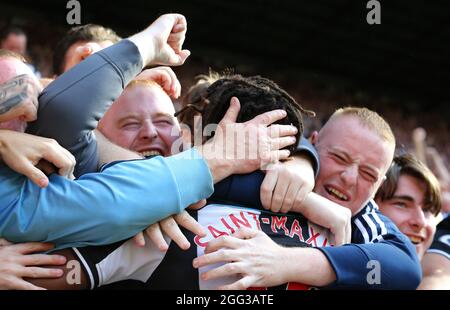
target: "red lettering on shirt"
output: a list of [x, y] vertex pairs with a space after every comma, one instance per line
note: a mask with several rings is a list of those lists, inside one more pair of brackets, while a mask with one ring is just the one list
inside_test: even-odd
[[295, 219], [292, 224], [291, 226], [291, 230], [289, 236], [289, 237], [293, 238], [294, 235], [297, 235], [300, 241], [304, 241], [302, 234], [302, 229], [297, 219]]
[[285, 225], [287, 220], [287, 217], [285, 216], [280, 217], [274, 216], [272, 216], [272, 220], [271, 227], [272, 232], [277, 233], [277, 229], [283, 228], [281, 229], [283, 229], [286, 236], [290, 233], [289, 232]]
[[229, 216], [234, 225], [239, 229], [240, 228], [241, 228], [240, 224], [246, 227], [251, 229], [252, 227], [249, 223], [248, 221], [245, 217], [243, 211], [242, 211], [239, 213], [242, 220], [238, 219], [234, 214], [230, 214]]
[[306, 242], [306, 243], [311, 244], [314, 242], [316, 248], [317, 247], [317, 243], [316, 240], [319, 235], [320, 237], [320, 233], [315, 234], [313, 227], [310, 227], [311, 236]]

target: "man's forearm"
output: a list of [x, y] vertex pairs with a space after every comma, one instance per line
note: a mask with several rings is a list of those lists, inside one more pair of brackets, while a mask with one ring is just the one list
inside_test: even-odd
[[96, 127], [98, 121], [112, 103], [120, 94], [124, 86], [139, 73], [142, 67], [142, 61], [136, 46], [127, 40], [122, 41], [93, 55], [67, 72], [62, 75], [46, 88], [39, 98], [39, 104], [38, 121], [29, 124], [27, 131], [29, 133], [54, 139], [75, 156], [77, 164], [75, 171], [76, 176], [93, 171], [97, 166], [97, 162], [90, 164], [91, 157], [95, 159], [89, 147], [93, 144], [92, 132]]
[[308, 285], [321, 287], [329, 285], [336, 280], [336, 275], [331, 265], [325, 255], [317, 249], [311, 248], [284, 248], [284, 254], [279, 256], [285, 258], [285, 262], [283, 265], [285, 282], [296, 282]]
[[440, 254], [434, 253], [426, 253], [423, 258], [422, 262], [423, 274], [423, 279], [418, 289], [421, 290], [429, 290], [433, 289], [448, 290], [450, 289], [450, 260], [446, 257]]

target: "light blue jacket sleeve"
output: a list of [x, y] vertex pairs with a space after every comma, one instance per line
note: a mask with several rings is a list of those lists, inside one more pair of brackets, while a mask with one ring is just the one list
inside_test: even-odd
[[36, 241], [53, 242], [59, 248], [109, 244], [131, 237], [151, 224], [173, 214], [178, 213], [191, 204], [210, 196], [213, 191], [213, 180], [207, 164], [194, 148], [176, 155], [164, 158], [160, 156], [151, 159], [117, 162], [110, 164], [100, 173], [89, 173], [73, 182], [55, 174], [51, 175], [48, 187], [41, 189], [25, 177], [14, 172], [5, 166], [0, 166], [0, 236], [14, 242]]
[[59, 77], [46, 88], [39, 97], [38, 117], [36, 121], [29, 124], [27, 128], [28, 133], [57, 140], [60, 145], [70, 151], [76, 158], [75, 176], [78, 177], [85, 173], [97, 171], [99, 160], [97, 144], [92, 132], [97, 126], [99, 120], [112, 103], [121, 93], [123, 89], [142, 69], [142, 60], [137, 47], [130, 40], [123, 40], [118, 43], [94, 54]]

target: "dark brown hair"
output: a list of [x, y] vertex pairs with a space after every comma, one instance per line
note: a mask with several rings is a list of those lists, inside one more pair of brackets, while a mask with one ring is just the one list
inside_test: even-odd
[[424, 164], [411, 154], [403, 154], [394, 158], [393, 162], [386, 175], [386, 179], [379, 189], [375, 197], [375, 200], [385, 201], [391, 199], [394, 195], [397, 188], [398, 180], [401, 175], [408, 175], [421, 181], [425, 186], [424, 210], [429, 211], [436, 216], [440, 212], [442, 203], [439, 182], [430, 170]]

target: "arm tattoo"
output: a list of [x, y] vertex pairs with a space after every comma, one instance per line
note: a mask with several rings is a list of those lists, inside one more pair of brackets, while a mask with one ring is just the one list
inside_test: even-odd
[[29, 80], [27, 75], [20, 75], [0, 85], [0, 115], [4, 114], [16, 107], [28, 97], [27, 86]]

